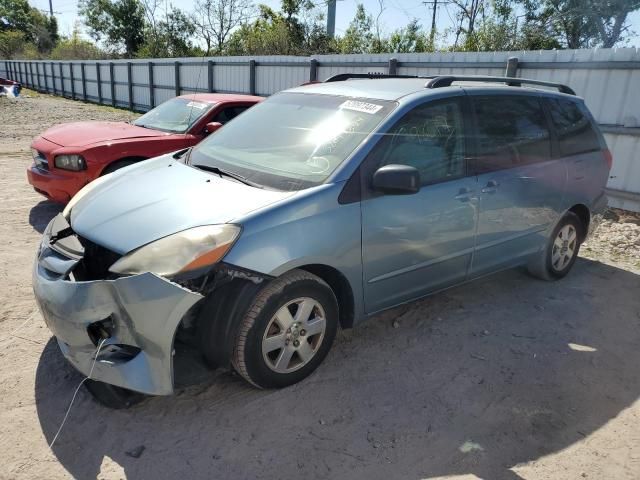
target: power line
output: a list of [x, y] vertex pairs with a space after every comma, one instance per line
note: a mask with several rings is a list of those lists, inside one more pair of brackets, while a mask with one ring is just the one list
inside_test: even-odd
[[[432, 5], [432, 12], [433, 10], [432, 18], [432, 22], [430, 36], [430, 43], [432, 46], [434, 45], [436, 28], [436, 20], [437, 16], [438, 0], [422, 1], [423, 5]], [[440, 5], [447, 5], [453, 2], [446, 0], [440, 0]]]

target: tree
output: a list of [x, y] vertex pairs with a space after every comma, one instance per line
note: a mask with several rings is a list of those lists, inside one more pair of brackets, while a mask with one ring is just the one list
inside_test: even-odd
[[105, 58], [105, 54], [93, 43], [87, 40], [80, 38], [78, 26], [75, 27], [71, 37], [61, 38], [55, 48], [51, 51], [50, 58], [56, 60], [85, 60]]
[[541, 1], [529, 0], [520, 0], [525, 9], [527, 18], [527, 26], [533, 26], [536, 30], [556, 39], [565, 47], [575, 49], [599, 46], [607, 48], [613, 47], [622, 40], [629, 29], [627, 20], [630, 13], [640, 8], [640, 0], [545, 0]]
[[429, 38], [427, 38], [420, 25], [418, 19], [413, 19], [406, 27], [395, 31], [391, 35], [388, 42], [390, 52], [403, 53], [433, 51], [433, 46]]
[[232, 31], [248, 21], [253, 11], [253, 4], [251, 0], [197, 0], [195, 6], [196, 12], [193, 17], [193, 22], [196, 28], [197, 35], [204, 41], [208, 52], [212, 51], [218, 54], [223, 51]]
[[191, 39], [195, 33], [196, 28], [190, 17], [179, 9], [172, 7], [170, 11], [166, 12], [165, 19], [158, 22], [154, 30], [148, 28], [146, 32], [144, 44], [138, 52], [138, 56], [143, 57], [184, 57], [194, 55], [194, 48]]
[[326, 28], [323, 15], [315, 10], [312, 4], [306, 1], [284, 0], [282, 6], [283, 10], [279, 12], [265, 5], [259, 5], [259, 14], [254, 22], [242, 25], [231, 34], [224, 49], [224, 53], [234, 55], [300, 55], [316, 53], [327, 53], [337, 51], [336, 43], [326, 35]]
[[13, 59], [22, 51], [25, 44], [25, 37], [23, 33], [16, 30], [8, 30], [4, 31], [0, 31], [0, 57], [7, 59]]
[[143, 5], [137, 0], [81, 0], [79, 7], [79, 13], [84, 19], [84, 23], [88, 27], [90, 36], [96, 41], [103, 41], [107, 47], [116, 53], [123, 53], [129, 58], [133, 57], [144, 42], [144, 34], [145, 22]]
[[[0, 32], [5, 32], [12, 31], [21, 33], [25, 42], [32, 44], [36, 47], [36, 55], [49, 52], [58, 40], [57, 23], [55, 18], [51, 18], [43, 14], [37, 9], [30, 6], [26, 0], [2, 0], [0, 3]], [[17, 38], [14, 34], [10, 40]]]
[[259, 16], [253, 23], [243, 25], [231, 35], [226, 48], [226, 53], [232, 55], [262, 55], [291, 54], [296, 45], [290, 43], [289, 30], [284, 17], [281, 13], [277, 12], [265, 5], [259, 5]]
[[374, 38], [372, 31], [373, 19], [371, 15], [367, 14], [363, 4], [358, 4], [355, 15], [346, 31], [344, 36], [339, 40], [339, 48], [341, 53], [370, 53], [372, 49]]
[[[456, 33], [454, 47], [457, 47], [460, 35], [464, 33], [466, 37], [472, 36], [475, 30], [478, 15], [485, 12], [485, 0], [450, 0], [459, 10], [458, 14], [459, 24]], [[464, 25], [466, 21], [466, 28]]]

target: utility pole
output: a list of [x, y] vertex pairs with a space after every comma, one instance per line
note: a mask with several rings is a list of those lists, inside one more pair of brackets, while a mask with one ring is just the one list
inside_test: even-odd
[[[432, 21], [430, 35], [430, 43], [432, 48], [435, 42], [436, 24], [437, 14], [438, 0], [422, 1], [423, 5], [432, 5]], [[452, 2], [449, 1], [440, 0], [440, 5], [446, 5]]]
[[52, 0], [49, 0], [50, 14], [50, 18], [54, 18], [53, 17], [54, 12], [53, 14]]
[[335, 28], [336, 6], [336, 0], [328, 0], [327, 4], [328, 8], [327, 21], [327, 36], [330, 38], [334, 38], [335, 32]]

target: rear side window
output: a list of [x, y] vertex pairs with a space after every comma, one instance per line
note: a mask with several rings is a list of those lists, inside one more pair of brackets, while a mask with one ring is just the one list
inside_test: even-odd
[[561, 156], [569, 156], [587, 152], [596, 151], [601, 149], [598, 134], [593, 125], [584, 105], [573, 101], [562, 99], [548, 99], [546, 100], [555, 132], [558, 140], [559, 151]]
[[497, 96], [473, 96], [473, 109], [475, 113], [477, 129], [477, 136], [476, 140], [477, 152], [473, 169], [478, 173], [510, 168], [514, 167], [549, 160], [551, 156], [551, 147], [550, 134], [546, 118], [539, 99], [531, 96]]

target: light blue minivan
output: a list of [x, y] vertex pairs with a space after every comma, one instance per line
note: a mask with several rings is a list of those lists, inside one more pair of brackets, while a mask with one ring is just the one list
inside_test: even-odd
[[116, 408], [131, 404], [141, 393], [160, 395], [173, 393], [173, 356], [178, 345], [198, 349], [211, 366], [233, 367], [247, 381], [260, 388], [283, 387], [298, 382], [315, 370], [329, 351], [338, 328], [349, 328], [377, 312], [503, 269], [524, 265], [535, 275], [548, 281], [566, 276], [575, 261], [581, 244], [606, 208], [605, 188], [612, 160], [601, 133], [582, 100], [568, 86], [515, 78], [443, 76], [432, 79], [343, 74], [328, 81], [284, 91], [248, 110], [194, 148], [162, 156], [101, 177], [80, 191], [46, 229], [33, 270], [34, 291], [44, 318], [69, 362], [92, 379], [85, 384], [100, 401]]

